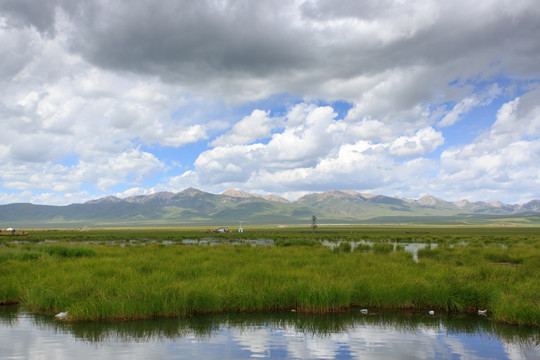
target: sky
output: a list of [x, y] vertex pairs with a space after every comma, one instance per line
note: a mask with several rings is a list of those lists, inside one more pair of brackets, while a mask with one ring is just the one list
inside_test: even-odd
[[0, 204], [23, 202], [57, 205], [83, 202], [108, 195], [123, 197], [166, 191], [178, 192], [190, 187], [213, 193], [234, 189], [263, 195], [274, 193], [293, 200], [307, 193], [336, 189], [416, 199], [429, 194], [448, 200], [497, 201], [514, 204], [540, 198], [540, 7], [537, 0], [438, 1], [434, 0], [151, 0], [46, 0], [0, 0]]

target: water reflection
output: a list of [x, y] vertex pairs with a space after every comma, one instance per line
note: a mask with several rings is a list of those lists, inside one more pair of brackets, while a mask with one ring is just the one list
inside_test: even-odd
[[416, 313], [371, 313], [367, 316], [352, 311], [340, 314], [322, 315], [291, 313], [269, 314], [228, 314], [123, 322], [99, 322], [83, 323], [57, 322], [50, 316], [31, 315], [17, 308], [0, 308], [0, 353], [3, 359], [31, 359], [46, 358], [65, 359], [146, 358], [150, 359], [229, 358], [356, 359], [360, 358], [449, 359], [457, 358], [478, 359], [540, 359], [540, 329], [497, 324], [483, 317], [431, 317]]

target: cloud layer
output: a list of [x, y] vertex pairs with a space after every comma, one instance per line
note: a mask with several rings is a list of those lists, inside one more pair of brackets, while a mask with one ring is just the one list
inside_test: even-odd
[[451, 199], [522, 201], [540, 197], [539, 140], [540, 27], [540, 11], [535, 1], [485, 1], [481, 3], [425, 1], [245, 1], [85, 1], [54, 0], [45, 2], [0, 0], [0, 123], [2, 128], [0, 202], [26, 201], [56, 203], [82, 201], [105, 194], [181, 190], [190, 185], [214, 192], [232, 187], [261, 193], [276, 192], [293, 197], [304, 192], [335, 188], [377, 192], [418, 198], [428, 192]]

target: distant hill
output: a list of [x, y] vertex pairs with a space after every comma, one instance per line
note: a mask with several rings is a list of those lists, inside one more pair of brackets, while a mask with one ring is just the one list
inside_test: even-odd
[[319, 223], [384, 224], [408, 223], [423, 224], [478, 224], [491, 223], [540, 224], [540, 200], [535, 200], [519, 205], [510, 205], [497, 202], [470, 202], [466, 200], [451, 202], [428, 195], [416, 200], [361, 193], [353, 191], [330, 190], [325, 192], [309, 194], [291, 202], [277, 195], [262, 196], [235, 190], [228, 190], [218, 195], [192, 188], [179, 192], [161, 192], [149, 195], [140, 195], [121, 199], [113, 196], [92, 200], [82, 204], [73, 204], [64, 206], [37, 205], [26, 203], [0, 205], [0, 227], [76, 227], [88, 225], [99, 226], [135, 226], [236, 225], [241, 221], [247, 224], [310, 224], [312, 215], [316, 215]]

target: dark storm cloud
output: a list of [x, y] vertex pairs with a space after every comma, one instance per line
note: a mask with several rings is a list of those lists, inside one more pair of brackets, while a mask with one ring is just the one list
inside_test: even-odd
[[320, 0], [318, 1], [310, 1], [303, 3], [300, 9], [304, 17], [320, 20], [324, 20], [354, 18], [368, 20], [372, 18], [379, 17], [384, 13], [407, 11], [406, 3], [400, 6], [396, 6], [395, 1], [391, 0], [368, 0], [361, 1], [339, 0]]
[[55, 10], [57, 3], [54, 1], [43, 1], [21, 0], [0, 0], [0, 6], [4, 15], [9, 15], [9, 20], [14, 24], [21, 26], [34, 26], [41, 31], [48, 31], [52, 30], [54, 26]]
[[[467, 2], [442, 3], [413, 1], [400, 4], [393, 1], [333, 1], [325, 0], [296, 3], [289, 1], [255, 1], [241, 0], [219, 1], [125, 1], [121, 0], [76, 2], [63, 0], [52, 1], [0, 0], [0, 5], [12, 21], [34, 26], [41, 31], [51, 33], [60, 10], [71, 20], [73, 31], [70, 36], [71, 49], [98, 66], [108, 69], [155, 75], [168, 82], [177, 83], [189, 90], [208, 92], [225, 97], [236, 87], [248, 93], [257, 91], [256, 87], [267, 86], [264, 96], [277, 92], [289, 92], [326, 97], [325, 83], [332, 80], [346, 80], [360, 76], [373, 76], [384, 71], [401, 68], [420, 67], [425, 69], [423, 80], [431, 84], [418, 84], [423, 88], [411, 102], [427, 97], [431, 87], [443, 85], [456, 75], [473, 76], [496, 65], [498, 69], [518, 74], [536, 72], [540, 50], [536, 39], [540, 38], [540, 16], [530, 2], [520, 1], [510, 4], [489, 3], [483, 7], [469, 6]], [[350, 94], [335, 94], [341, 96], [351, 98]], [[439, 72], [434, 79], [432, 72]]]
[[2, 11], [2, 15], [7, 15], [8, 21], [14, 25], [23, 26], [32, 26], [36, 28], [41, 32], [48, 33], [54, 33], [55, 28], [56, 14], [57, 9], [61, 8], [68, 13], [72, 13], [76, 12], [79, 6], [77, 1], [63, 0], [4, 0], [0, 0], [0, 8]]
[[269, 2], [235, 1], [222, 5], [206, 1], [114, 2], [110, 6], [97, 9], [94, 17], [82, 19], [83, 26], [73, 44], [73, 48], [83, 54], [93, 62], [105, 67], [160, 75], [165, 81], [180, 81], [188, 79], [235, 76], [244, 77], [263, 77], [273, 73], [308, 65], [313, 57], [301, 40], [307, 36], [301, 31], [290, 31], [287, 21], [281, 21], [280, 8]]

